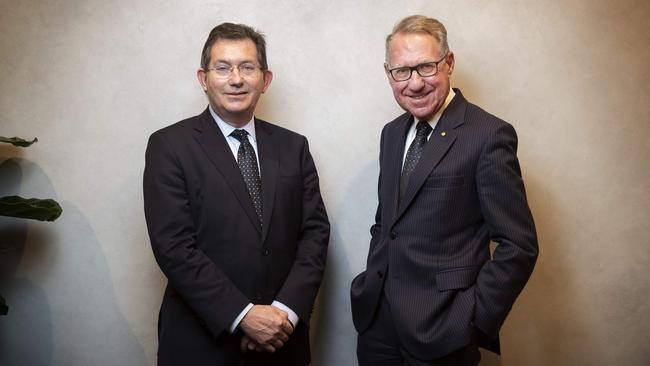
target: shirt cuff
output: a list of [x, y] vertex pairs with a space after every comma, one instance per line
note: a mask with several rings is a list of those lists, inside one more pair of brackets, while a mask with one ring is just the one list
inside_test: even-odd
[[239, 324], [244, 317], [253, 306], [253, 304], [249, 303], [236, 318], [228, 329], [229, 333], [234, 334]]
[[288, 307], [282, 303], [274, 300], [271, 305], [284, 311], [287, 312], [289, 321], [291, 322], [295, 330], [295, 328], [299, 320], [299, 318], [295, 312]]

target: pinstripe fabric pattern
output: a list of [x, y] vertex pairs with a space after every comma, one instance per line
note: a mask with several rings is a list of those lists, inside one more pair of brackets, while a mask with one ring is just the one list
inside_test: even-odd
[[[379, 298], [383, 291], [390, 303], [397, 331], [405, 348], [415, 356], [424, 360], [440, 357], [469, 343], [474, 328], [480, 332], [479, 345], [499, 353], [498, 332], [506, 316], [531, 274], [538, 254], [537, 241], [533, 219], [527, 204], [523, 182], [516, 154], [517, 138], [512, 126], [466, 101], [458, 89], [455, 95], [424, 148], [420, 162], [411, 175], [402, 200], [398, 203], [399, 183], [405, 136], [413, 117], [406, 113], [386, 125], [382, 133], [380, 155], [379, 200], [375, 224], [371, 229], [371, 240], [366, 270], [353, 280], [351, 293], [354, 323], [360, 333], [371, 324]], [[489, 240], [499, 243], [491, 259], [489, 250]]]

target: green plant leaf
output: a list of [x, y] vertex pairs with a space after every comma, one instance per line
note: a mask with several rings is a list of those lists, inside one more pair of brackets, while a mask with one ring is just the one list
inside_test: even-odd
[[28, 141], [21, 138], [15, 137], [8, 138], [6, 137], [0, 136], [0, 142], [7, 143], [9, 143], [15, 146], [22, 147], [27, 147], [38, 141], [39, 140], [35, 137], [32, 141]]
[[0, 216], [5, 216], [32, 219], [43, 221], [54, 221], [62, 214], [62, 208], [56, 201], [49, 199], [24, 198], [17, 196], [0, 197]]
[[6, 315], [8, 312], [8, 307], [4, 298], [0, 295], [0, 315]]

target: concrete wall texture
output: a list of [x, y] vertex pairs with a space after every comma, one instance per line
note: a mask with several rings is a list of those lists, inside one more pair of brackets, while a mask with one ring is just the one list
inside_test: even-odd
[[448, 28], [450, 45], [456, 56], [456, 69], [452, 81], [472, 101], [516, 126], [520, 140], [519, 154], [531, 207], [538, 226], [541, 254], [533, 275], [502, 329], [502, 357], [484, 353], [482, 365], [646, 365], [650, 357], [650, 169], [650, 67], [650, 2], [633, 0], [501, 1], [286, 1], [0, 0], [0, 136], [38, 137], [40, 141], [28, 149], [0, 146], [0, 194], [57, 198], [65, 211], [54, 224], [0, 218], [0, 239], [3, 271], [10, 274], [0, 282], [0, 291], [10, 304], [10, 314], [0, 318], [0, 365], [155, 365], [157, 315], [165, 280], [152, 257], [143, 217], [141, 183], [147, 137], [154, 130], [200, 112], [208, 104], [195, 78], [203, 43], [211, 27], [226, 20], [251, 24], [267, 34], [269, 63], [275, 78], [256, 115], [308, 136], [321, 179], [321, 186], [332, 224], [329, 260], [313, 323], [313, 365], [356, 365], [355, 341], [348, 296], [349, 282], [364, 266], [376, 201], [379, 135], [383, 125], [400, 113], [383, 72], [384, 37], [401, 17], [419, 12], [442, 20]]

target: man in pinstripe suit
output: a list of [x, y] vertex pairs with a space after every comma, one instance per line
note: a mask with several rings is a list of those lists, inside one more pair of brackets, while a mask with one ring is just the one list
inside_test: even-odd
[[[353, 321], [359, 333], [357, 351], [359, 365], [477, 365], [480, 359], [478, 345], [499, 354], [498, 332], [515, 300], [531, 275], [538, 253], [537, 238], [531, 213], [528, 206], [516, 152], [518, 139], [512, 126], [467, 101], [458, 89], [450, 89], [450, 79], [454, 66], [454, 55], [449, 49], [445, 27], [437, 20], [421, 16], [410, 16], [399, 22], [387, 38], [385, 71], [397, 102], [406, 112], [385, 126], [381, 134], [379, 200], [375, 223], [371, 228], [371, 239], [366, 270], [353, 279], [351, 291]], [[491, 257], [489, 246], [490, 240], [498, 243]]]

